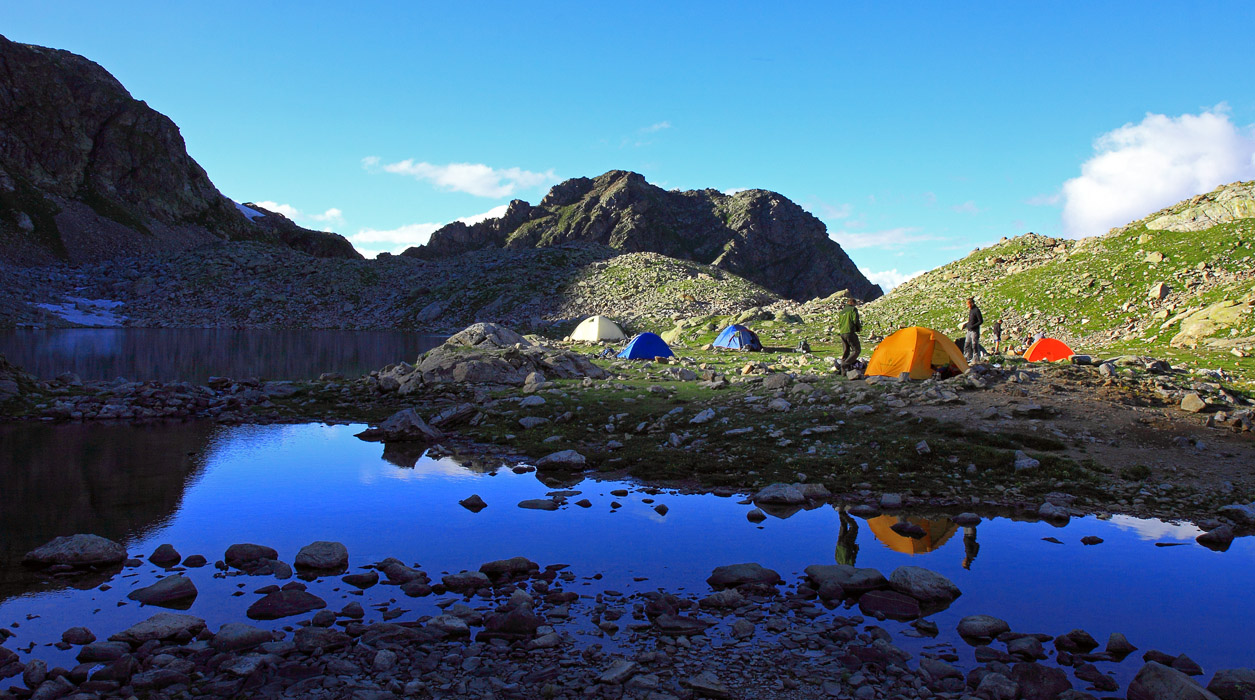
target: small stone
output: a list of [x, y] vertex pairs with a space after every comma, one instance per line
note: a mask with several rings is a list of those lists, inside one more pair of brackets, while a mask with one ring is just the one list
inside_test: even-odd
[[469, 497], [458, 502], [463, 507], [472, 512], [477, 513], [488, 506], [478, 494], [473, 494]]

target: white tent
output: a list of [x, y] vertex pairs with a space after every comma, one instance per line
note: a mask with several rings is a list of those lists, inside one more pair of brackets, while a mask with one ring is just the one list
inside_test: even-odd
[[586, 319], [579, 324], [572, 333], [570, 337], [571, 341], [585, 341], [590, 342], [623, 340], [627, 338], [621, 328], [612, 320], [604, 316], [596, 315]]

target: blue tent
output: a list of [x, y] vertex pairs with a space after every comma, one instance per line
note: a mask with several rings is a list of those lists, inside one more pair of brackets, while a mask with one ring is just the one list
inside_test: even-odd
[[655, 334], [646, 332], [638, 335], [631, 340], [628, 344], [616, 357], [624, 359], [652, 359], [656, 357], [670, 357], [675, 355], [663, 339]]
[[742, 350], [759, 351], [763, 349], [759, 338], [753, 331], [742, 325], [736, 324], [729, 326], [722, 331], [713, 342], [714, 347]]

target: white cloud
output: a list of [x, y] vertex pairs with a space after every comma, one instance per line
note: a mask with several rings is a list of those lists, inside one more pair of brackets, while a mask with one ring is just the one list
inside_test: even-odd
[[342, 210], [335, 208], [330, 208], [323, 213], [305, 213], [290, 205], [271, 201], [255, 202], [260, 207], [280, 214], [294, 221], [309, 221], [327, 223], [342, 223], [344, 219]]
[[896, 268], [883, 271], [873, 271], [869, 268], [858, 268], [867, 279], [874, 283], [879, 284], [886, 292], [913, 278], [922, 274], [927, 270], [920, 270], [910, 273], [900, 273]]
[[1138, 124], [1127, 124], [1099, 137], [1094, 144], [1096, 155], [1082, 165], [1080, 176], [1066, 181], [1062, 188], [1064, 207], [1062, 215], [1065, 233], [1073, 238], [1105, 233], [1108, 229], [1143, 217], [1159, 209], [1231, 181], [1255, 177], [1255, 128], [1232, 124], [1227, 106], [1223, 103], [1196, 115], [1187, 114], [1176, 117], [1150, 113]]
[[662, 121], [640, 129], [641, 133], [653, 133], [671, 128], [671, 123], [668, 121]]
[[742, 192], [748, 191], [752, 188], [730, 188], [722, 191], [724, 195], [732, 196]]
[[1050, 194], [1041, 194], [1031, 197], [1024, 202], [1031, 206], [1056, 206], [1062, 201], [1063, 197], [1062, 193], [1058, 192]]
[[429, 181], [439, 188], [448, 191], [463, 192], [481, 197], [498, 198], [510, 196], [520, 189], [526, 189], [555, 183], [558, 179], [552, 169], [541, 173], [515, 168], [496, 169], [484, 164], [458, 163], [439, 165], [408, 159], [394, 163], [382, 164], [378, 157], [370, 156], [362, 159], [363, 167], [371, 171], [381, 170], [385, 172], [413, 177], [421, 181]]
[[[447, 223], [420, 223], [404, 225], [394, 229], [382, 230], [367, 228], [360, 229], [356, 234], [347, 237], [357, 250], [367, 257], [375, 257], [382, 252], [399, 253], [410, 247], [426, 243], [435, 231], [445, 226]], [[504, 215], [508, 205], [502, 205], [482, 213], [453, 220], [470, 225], [492, 218], [498, 218]]]
[[984, 211], [984, 209], [978, 208], [974, 201], [969, 200], [958, 205], [952, 206], [951, 209], [957, 213], [966, 214], [978, 214]]
[[889, 249], [902, 247], [910, 244], [936, 240], [935, 236], [923, 233], [916, 227], [899, 227], [878, 231], [861, 233], [844, 230], [830, 232], [830, 237], [837, 241], [844, 249], [882, 248]]

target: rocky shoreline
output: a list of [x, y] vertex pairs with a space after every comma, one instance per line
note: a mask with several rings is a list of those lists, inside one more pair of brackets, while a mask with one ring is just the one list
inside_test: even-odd
[[[260, 578], [248, 618], [294, 622], [272, 630], [239, 621], [222, 624], [216, 633], [194, 615], [162, 612], [102, 640], [84, 626], [67, 629], [57, 647], [76, 651], [77, 666], [53, 668], [0, 647], [0, 679], [20, 676], [21, 684], [0, 692], [3, 698], [189, 697], [434, 698], [446, 697], [551, 698], [851, 698], [957, 698], [981, 700], [1092, 699], [1118, 690], [1120, 684], [1099, 665], [1119, 664], [1139, 650], [1120, 634], [1113, 633], [1104, 648], [1083, 629], [1054, 634], [1010, 630], [1008, 623], [989, 615], [964, 616], [954, 632], [973, 650], [978, 665], [962, 669], [958, 648], [947, 642], [926, 645], [919, 658], [897, 645], [884, 620], [913, 621], [898, 634], [927, 639], [941, 632], [926, 616], [947, 607], [962, 592], [944, 576], [920, 567], [903, 565], [886, 576], [874, 569], [839, 565], [811, 565], [797, 582], [787, 582], [776, 572], [751, 562], [717, 567], [707, 580], [708, 592], [681, 594], [658, 590], [580, 592], [581, 583], [594, 580], [565, 565], [543, 566], [521, 557], [484, 563], [478, 570], [433, 576], [391, 557], [348, 572], [348, 551], [337, 542], [315, 542], [301, 549], [291, 567], [265, 545], [233, 544], [215, 564], [215, 578]], [[1149, 650], [1126, 695], [1139, 700], [1246, 699], [1255, 691], [1255, 670], [1217, 670], [1205, 689], [1195, 679], [1204, 673], [1187, 655]], [[57, 538], [28, 555], [27, 563], [63, 580], [83, 575], [105, 576], [144, 564], [117, 544], [92, 535]], [[186, 572], [208, 564], [199, 554], [184, 558], [168, 544], [146, 557], [160, 578], [127, 597], [152, 606], [186, 608], [198, 594]], [[386, 603], [350, 601], [338, 611], [306, 588], [337, 577], [357, 595], [379, 585], [413, 600], [437, 596], [430, 614], [407, 614], [395, 593]]]

